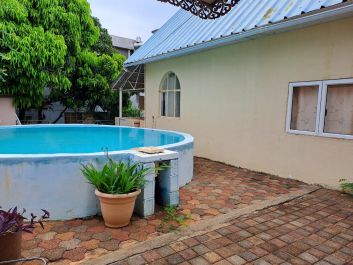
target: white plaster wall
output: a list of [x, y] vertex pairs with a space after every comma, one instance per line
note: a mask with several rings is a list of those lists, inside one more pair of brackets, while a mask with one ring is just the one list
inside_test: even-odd
[[15, 107], [13, 105], [13, 99], [10, 97], [1, 97], [0, 95], [0, 126], [3, 125], [16, 125], [16, 119], [17, 119]]

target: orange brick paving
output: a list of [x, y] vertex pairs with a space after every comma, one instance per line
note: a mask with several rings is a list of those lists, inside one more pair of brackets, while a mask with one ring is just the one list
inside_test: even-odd
[[311, 264], [324, 265], [334, 265], [353, 264], [353, 198], [336, 191], [321, 189], [311, 194], [281, 205], [276, 206], [236, 219], [231, 224], [216, 230], [180, 241], [128, 258], [124, 261], [113, 263], [115, 265], [138, 265], [142, 264], [161, 265], [165, 264], [196, 265], [205, 265], [209, 264], [222, 265], [240, 265], [244, 264], [263, 265], [276, 264], [291, 265]]
[[[193, 181], [180, 190], [180, 207], [182, 212], [191, 216], [190, 223], [228, 212], [233, 209], [243, 207], [258, 202], [270, 199], [297, 190], [304, 189], [307, 185], [298, 181], [286, 179], [242, 169], [201, 158], [195, 158], [195, 175]], [[66, 264], [96, 257], [121, 248], [125, 248], [142, 241], [160, 235], [159, 227], [163, 214], [160, 210], [154, 216], [144, 219], [133, 217], [131, 224], [123, 229], [111, 229], [105, 227], [102, 218], [98, 217], [85, 220], [75, 220], [69, 221], [47, 222], [44, 231], [37, 227], [33, 234], [23, 234], [23, 256], [27, 257], [34, 256], [44, 257], [51, 261]]]

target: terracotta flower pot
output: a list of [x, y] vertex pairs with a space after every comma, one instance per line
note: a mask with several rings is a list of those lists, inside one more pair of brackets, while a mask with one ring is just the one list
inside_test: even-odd
[[115, 228], [126, 226], [129, 224], [133, 211], [135, 204], [136, 199], [142, 190], [138, 190], [132, 193], [115, 195], [103, 193], [96, 189], [95, 192], [100, 201], [103, 218], [106, 226], [110, 227]]
[[[0, 262], [2, 261], [6, 261], [13, 260], [21, 258], [21, 248], [22, 236], [22, 232], [19, 232], [15, 233], [7, 233], [3, 235], [0, 235]], [[11, 263], [14, 264], [16, 263]]]

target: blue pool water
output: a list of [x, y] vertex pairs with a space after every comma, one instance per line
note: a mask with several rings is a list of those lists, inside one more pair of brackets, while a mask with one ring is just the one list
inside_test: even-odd
[[184, 136], [173, 132], [125, 127], [109, 126], [81, 125], [40, 125], [36, 126], [22, 126], [0, 127], [0, 154], [42, 154], [85, 153], [90, 153], [106, 151], [114, 151], [127, 150], [138, 147], [151, 146], [160, 146], [178, 143], [184, 140]]

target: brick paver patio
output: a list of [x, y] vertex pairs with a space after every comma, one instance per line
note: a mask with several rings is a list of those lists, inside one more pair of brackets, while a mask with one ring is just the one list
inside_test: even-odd
[[336, 191], [321, 189], [313, 193], [281, 205], [274, 206], [235, 220], [222, 228], [196, 236], [187, 238], [141, 254], [130, 257], [120, 262], [116, 262], [115, 265], [164, 264], [201, 265], [207, 264], [232, 265], [252, 264], [256, 265], [277, 264], [291, 264], [295, 265], [308, 264], [328, 265], [353, 264], [353, 198]]
[[[180, 190], [180, 210], [192, 218], [186, 222], [188, 224], [229, 212], [234, 209], [239, 208], [276, 197], [294, 191], [305, 189], [307, 185], [301, 182], [282, 178], [238, 168], [201, 158], [195, 158], [195, 175], [193, 181]], [[158, 236], [163, 232], [158, 230], [163, 216], [163, 211], [158, 211], [155, 215], [145, 219], [134, 217], [130, 225], [121, 229], [111, 229], [105, 227], [102, 219], [98, 217], [82, 220], [47, 222], [44, 231], [37, 227], [33, 234], [23, 234], [23, 256], [41, 256], [61, 264], [66, 264], [96, 257], [118, 249], [126, 248], [136, 243]]]

